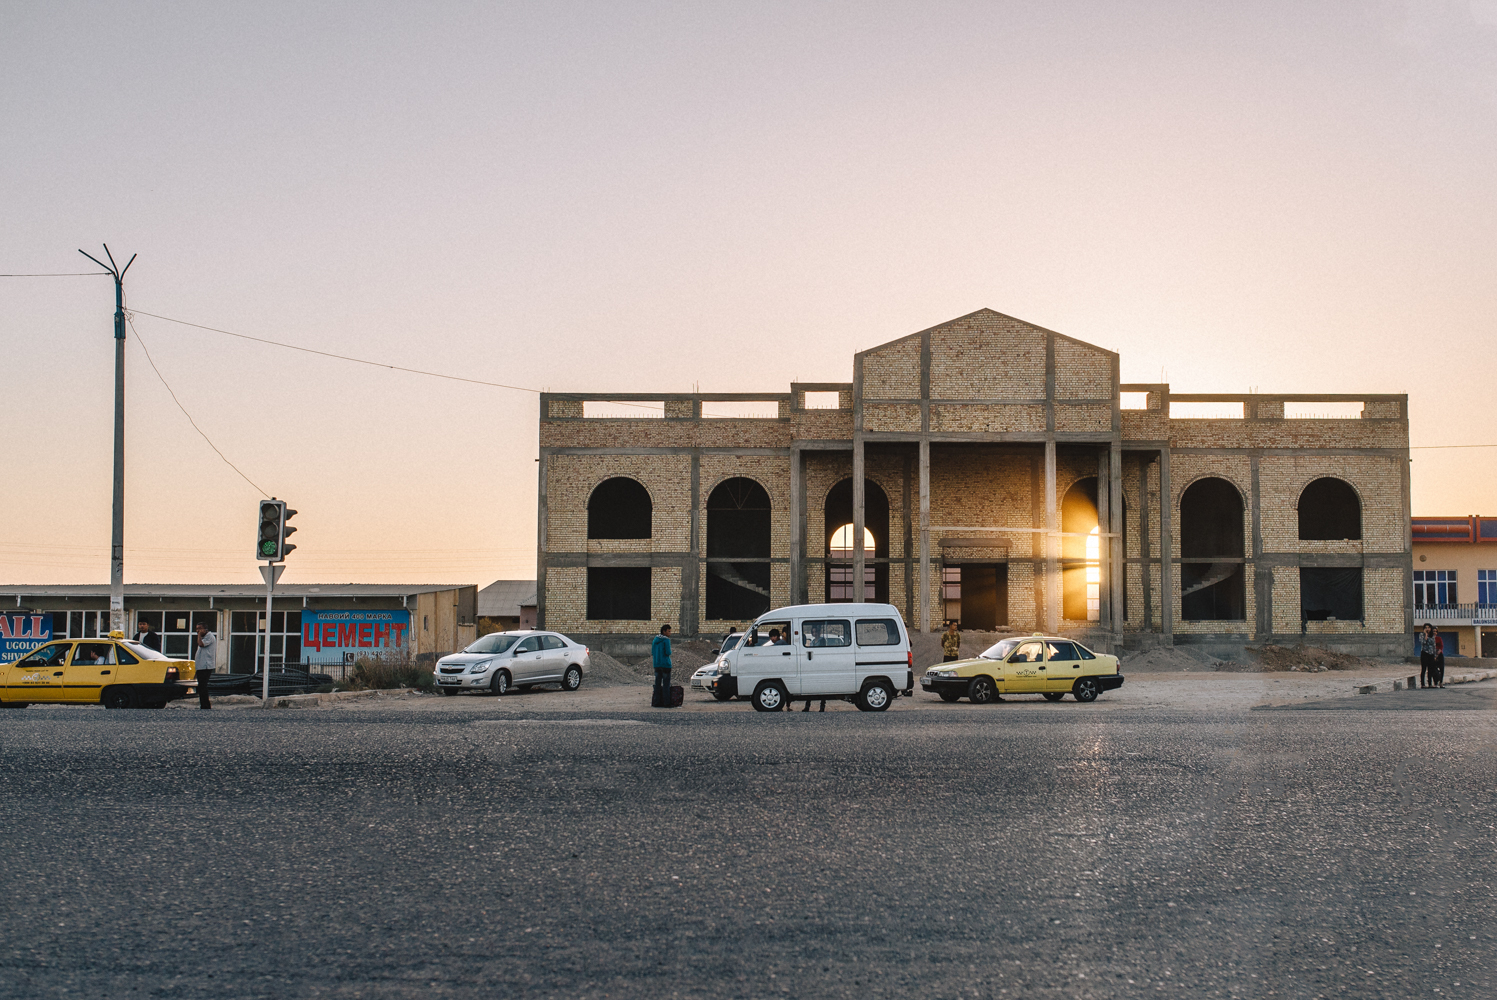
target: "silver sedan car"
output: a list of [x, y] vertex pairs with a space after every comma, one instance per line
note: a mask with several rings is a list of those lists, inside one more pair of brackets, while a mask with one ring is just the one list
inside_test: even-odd
[[442, 657], [436, 664], [435, 676], [437, 687], [446, 695], [454, 695], [461, 691], [487, 691], [501, 696], [513, 688], [525, 689], [537, 684], [557, 683], [565, 691], [577, 691], [589, 667], [589, 649], [555, 632], [528, 630], [491, 633], [481, 637], [461, 652]]

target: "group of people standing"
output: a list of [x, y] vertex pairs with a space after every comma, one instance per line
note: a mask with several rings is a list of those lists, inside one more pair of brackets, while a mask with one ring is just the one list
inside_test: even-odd
[[1420, 688], [1443, 688], [1445, 660], [1443, 640], [1435, 630], [1433, 624], [1426, 622], [1420, 637], [1420, 661], [1421, 665]]

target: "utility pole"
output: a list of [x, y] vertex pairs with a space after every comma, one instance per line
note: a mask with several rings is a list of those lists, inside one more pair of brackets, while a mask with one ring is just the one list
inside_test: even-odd
[[104, 245], [108, 265], [80, 249], [80, 253], [103, 268], [114, 277], [116, 289], [116, 310], [114, 318], [115, 356], [115, 401], [111, 563], [110, 631], [126, 631], [123, 582], [124, 490], [124, 402], [125, 382], [124, 361], [126, 321], [123, 306], [123, 277], [137, 255], [133, 255], [122, 269], [116, 264], [108, 248]]

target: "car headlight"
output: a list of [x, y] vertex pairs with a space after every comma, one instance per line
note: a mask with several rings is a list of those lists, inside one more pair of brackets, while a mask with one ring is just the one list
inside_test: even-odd
[[950, 670], [939, 670], [935, 671], [929, 671], [930, 676], [940, 678], [949, 678], [955, 676], [955, 672]]
[[479, 661], [469, 666], [467, 673], [481, 673], [489, 669], [493, 663], [493, 659]]

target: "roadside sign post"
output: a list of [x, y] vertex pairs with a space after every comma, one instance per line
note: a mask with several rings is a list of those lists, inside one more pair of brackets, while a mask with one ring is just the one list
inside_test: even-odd
[[271, 563], [260, 567], [260, 571], [267, 585], [265, 620], [265, 626], [262, 632], [264, 648], [262, 687], [262, 707], [269, 708], [269, 688], [271, 653], [271, 620], [274, 586], [284, 571], [284, 564]]

